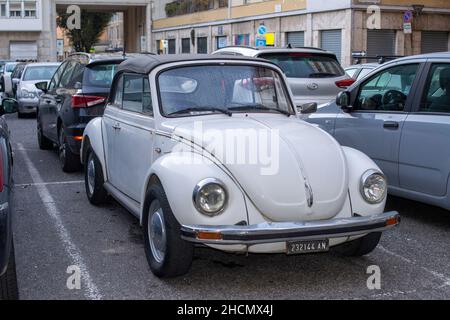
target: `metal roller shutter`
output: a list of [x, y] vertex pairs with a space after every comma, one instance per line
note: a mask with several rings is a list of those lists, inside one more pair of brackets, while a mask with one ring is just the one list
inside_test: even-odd
[[287, 35], [287, 39], [286, 44], [290, 44], [293, 47], [303, 47], [304, 45], [304, 32], [288, 32]]
[[376, 56], [380, 55], [389, 56], [395, 56], [395, 50], [396, 32], [393, 30], [367, 30], [367, 56]]
[[32, 41], [26, 42], [10, 42], [10, 59], [13, 60], [37, 60], [38, 56], [38, 50], [37, 43]]
[[341, 61], [342, 43], [342, 31], [340, 30], [327, 30], [321, 32], [321, 48], [332, 52], [336, 54], [338, 61]]
[[422, 31], [422, 53], [443, 52], [449, 51], [449, 32], [433, 31]]

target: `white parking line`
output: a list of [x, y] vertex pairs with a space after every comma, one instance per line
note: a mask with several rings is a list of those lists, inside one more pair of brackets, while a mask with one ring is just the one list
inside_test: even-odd
[[65, 250], [68, 255], [72, 260], [72, 264], [78, 266], [81, 271], [81, 276], [82, 282], [86, 287], [85, 297], [89, 299], [98, 300], [102, 299], [102, 296], [98, 288], [93, 281], [80, 251], [75, 244], [74, 244], [68, 231], [64, 225], [59, 211], [56, 206], [54, 200], [42, 179], [38, 171], [30, 159], [22, 144], [18, 143], [18, 148], [22, 154], [24, 161], [48, 214], [52, 220]]
[[55, 185], [74, 184], [82, 184], [86, 181], [82, 180], [77, 180], [73, 181], [65, 181], [49, 182], [31, 183], [29, 183], [15, 184], [15, 187], [23, 187], [42, 186]]
[[443, 282], [439, 287], [436, 287], [439, 289], [450, 286], [450, 278], [440, 273], [423, 266], [417, 264], [417, 262], [409, 259], [387, 249], [380, 245], [378, 245], [377, 248], [388, 254], [397, 258], [407, 263], [408, 264], [416, 265], [429, 274]]

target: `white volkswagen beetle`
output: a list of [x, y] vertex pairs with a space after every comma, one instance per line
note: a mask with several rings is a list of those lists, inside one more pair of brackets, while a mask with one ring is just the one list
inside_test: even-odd
[[380, 241], [381, 232], [398, 224], [400, 216], [395, 212], [384, 212], [387, 185], [384, 175], [372, 160], [354, 149], [342, 147], [329, 135], [320, 129], [299, 119], [291, 94], [281, 70], [268, 61], [240, 57], [206, 56], [185, 56], [148, 56], [129, 59], [121, 64], [115, 77], [104, 115], [91, 121], [84, 132], [81, 155], [85, 168], [85, 182], [88, 199], [94, 206], [106, 202], [108, 193], [141, 220], [145, 237], [145, 250], [152, 273], [163, 278], [183, 275], [190, 269], [195, 243], [230, 252], [298, 254], [327, 251], [336, 245], [345, 255], [363, 255], [372, 251]]

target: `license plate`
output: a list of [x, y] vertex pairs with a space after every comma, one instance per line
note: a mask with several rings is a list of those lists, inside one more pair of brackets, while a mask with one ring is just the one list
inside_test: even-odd
[[287, 242], [287, 254], [289, 255], [298, 254], [311, 253], [324, 252], [329, 251], [329, 240], [327, 239], [325, 240], [317, 240], [303, 241]]

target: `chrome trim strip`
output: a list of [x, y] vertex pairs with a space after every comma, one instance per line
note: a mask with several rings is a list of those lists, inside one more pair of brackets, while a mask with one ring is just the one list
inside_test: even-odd
[[[392, 219], [396, 220], [396, 226], [400, 221], [400, 216], [398, 212], [393, 211], [373, 216], [363, 217], [355, 217], [322, 221], [302, 222], [288, 222], [272, 223], [266, 222], [258, 224], [246, 226], [233, 225], [229, 226], [213, 226], [183, 225], [181, 228], [182, 239], [192, 242], [207, 244], [241, 244], [248, 245], [303, 240], [314, 240], [354, 236], [367, 234], [367, 233], [384, 231], [393, 227], [394, 225], [387, 226], [386, 222]], [[221, 240], [205, 240], [196, 238], [199, 232], [204, 232], [219, 233], [223, 236]]]

